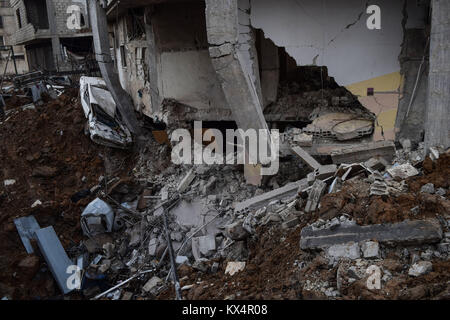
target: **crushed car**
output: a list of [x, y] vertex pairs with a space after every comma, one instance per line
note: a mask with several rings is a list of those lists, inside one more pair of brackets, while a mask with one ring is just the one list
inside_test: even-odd
[[88, 77], [84, 76], [80, 78], [80, 92], [81, 102], [87, 121], [85, 129], [85, 133], [90, 136], [91, 140], [98, 144], [110, 147], [125, 149], [129, 148], [133, 144], [133, 139], [131, 133], [123, 123], [118, 109], [111, 94], [108, 90], [105, 82], [102, 78], [94, 77]]

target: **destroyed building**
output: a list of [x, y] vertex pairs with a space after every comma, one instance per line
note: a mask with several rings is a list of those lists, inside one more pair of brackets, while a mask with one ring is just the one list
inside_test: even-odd
[[55, 1], [41, 0], [9, 0], [14, 14], [17, 29], [13, 36], [13, 40], [14, 44], [24, 46], [27, 57], [29, 71], [62, 71], [73, 70], [79, 62], [81, 56], [85, 56], [91, 52], [92, 42], [92, 36], [90, 26], [87, 1], [53, 0]]
[[[342, 300], [379, 299], [450, 299], [450, 209], [449, 32], [450, 2], [443, 0], [314, 1], [280, 0], [107, 0], [39, 1], [11, 0], [20, 28], [15, 35], [16, 43], [24, 45], [31, 71], [56, 70], [71, 81], [52, 82], [51, 76], [39, 78], [44, 94], [34, 87], [32, 100], [15, 81], [0, 121], [1, 153], [0, 223], [0, 296], [4, 299], [88, 299], [92, 300], [217, 299], [319, 299]], [[209, 128], [271, 131], [270, 148], [276, 139], [278, 171], [264, 176], [265, 162], [250, 163], [245, 153], [242, 163], [205, 163], [203, 150], [221, 143], [217, 137], [194, 142], [187, 163], [175, 161], [173, 135], [178, 129], [205, 137]], [[73, 74], [66, 64], [91, 55], [100, 69], [96, 76], [82, 69]], [[227, 141], [233, 148], [223, 158], [237, 158], [242, 144]], [[199, 149], [201, 162], [194, 162]]]
[[0, 68], [1, 72], [7, 75], [20, 74], [28, 71], [28, 68], [23, 46], [13, 46], [13, 36], [17, 30], [17, 26], [15, 22], [14, 14], [9, 1], [3, 0], [5, 1], [0, 1]]

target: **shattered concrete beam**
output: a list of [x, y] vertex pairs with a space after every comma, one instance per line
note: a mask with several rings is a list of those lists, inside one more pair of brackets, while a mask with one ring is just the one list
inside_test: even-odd
[[363, 162], [372, 158], [381, 157], [385, 159], [390, 162], [393, 158], [395, 154], [395, 146], [393, 141], [376, 141], [378, 142], [363, 143], [344, 149], [340, 151], [332, 152], [331, 156], [333, 163], [337, 164], [346, 163], [354, 163]]
[[294, 182], [282, 187], [252, 198], [246, 200], [242, 202], [238, 203], [234, 206], [235, 212], [244, 212], [250, 210], [255, 210], [260, 208], [266, 205], [272, 201], [291, 197], [296, 195], [299, 189], [305, 189], [309, 187], [307, 179], [303, 179], [298, 181]]
[[350, 242], [357, 242], [369, 240], [375, 240], [381, 243], [392, 245], [398, 244], [403, 245], [408, 245], [423, 244], [439, 242], [442, 238], [442, 230], [439, 221], [435, 219], [428, 220], [404, 221], [403, 222], [391, 224], [383, 224], [364, 226], [353, 225], [349, 226], [339, 226], [331, 230], [331, 228], [315, 230], [310, 226], [303, 228], [301, 232], [300, 246], [302, 250], [309, 249], [319, 249], [338, 244], [342, 244]]
[[321, 166], [321, 164], [314, 159], [311, 155], [302, 148], [297, 146], [291, 148], [311, 170], [315, 170], [320, 168]]
[[96, 58], [103, 78], [105, 80], [106, 84], [127, 127], [132, 133], [139, 135], [140, 131], [137, 118], [134, 112], [134, 104], [130, 96], [122, 87], [117, 73], [114, 69], [114, 64], [111, 56], [108, 32], [107, 18], [105, 9], [100, 6], [99, 1], [91, 0], [89, 3], [89, 10]]

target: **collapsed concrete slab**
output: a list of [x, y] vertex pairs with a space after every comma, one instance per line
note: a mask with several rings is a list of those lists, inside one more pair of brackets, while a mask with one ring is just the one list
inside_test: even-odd
[[305, 212], [311, 212], [316, 210], [319, 204], [321, 198], [325, 191], [327, 184], [324, 182], [320, 180], [316, 180], [312, 186], [312, 188], [309, 194], [308, 200], [306, 205], [305, 208]]
[[349, 163], [354, 163], [363, 162], [372, 158], [376, 158], [378, 157], [383, 158], [390, 162], [395, 154], [395, 146], [393, 141], [376, 141], [378, 142], [363, 143], [352, 146], [339, 151], [335, 151], [331, 153], [332, 160], [334, 164]]
[[441, 241], [443, 235], [441, 227], [438, 220], [434, 219], [429, 220], [405, 221], [399, 223], [389, 224], [383, 224], [364, 226], [353, 225], [351, 226], [345, 226], [341, 225], [333, 229], [329, 228], [316, 230], [311, 226], [306, 227], [302, 229], [300, 244], [301, 249], [318, 249], [340, 244], [344, 244], [350, 242], [358, 242], [370, 240], [374, 240], [386, 244], [400, 244], [407, 245], [433, 243]]

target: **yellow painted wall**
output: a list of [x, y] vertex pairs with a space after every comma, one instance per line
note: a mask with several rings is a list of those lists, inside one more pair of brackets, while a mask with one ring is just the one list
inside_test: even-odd
[[[362, 105], [372, 112], [377, 116], [375, 126], [374, 141], [385, 140], [395, 140], [395, 123], [400, 97], [400, 88], [401, 90], [403, 80], [400, 71], [388, 74], [346, 86], [347, 89], [353, 94], [357, 96]], [[373, 96], [367, 96], [367, 88], [373, 88], [375, 93]]]

